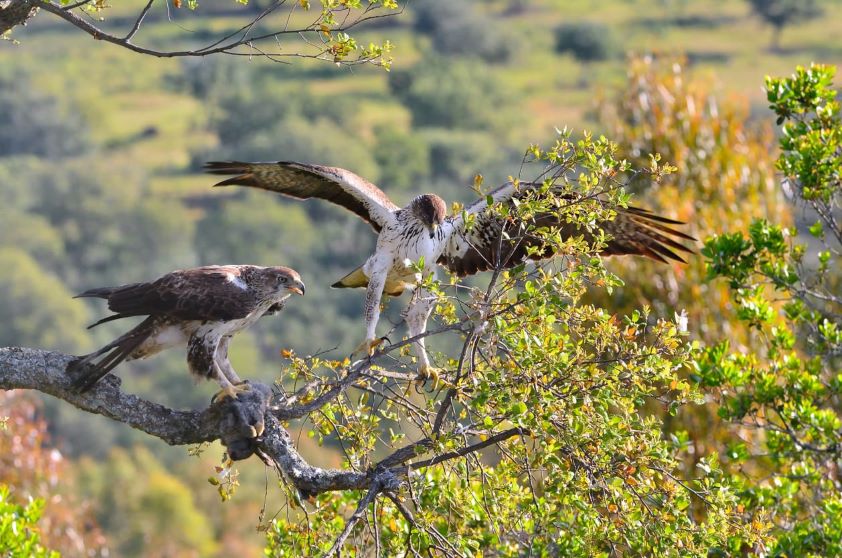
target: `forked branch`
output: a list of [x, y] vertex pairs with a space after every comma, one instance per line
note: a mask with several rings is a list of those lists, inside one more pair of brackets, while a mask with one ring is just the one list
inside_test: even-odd
[[[161, 58], [188, 57], [201, 57], [218, 54], [267, 58], [279, 62], [289, 58], [309, 58], [320, 59], [347, 65], [382, 62], [379, 55], [375, 53], [354, 58], [347, 57], [347, 53], [339, 54], [329, 37], [339, 33], [344, 33], [370, 20], [399, 15], [402, 11], [370, 6], [356, 14], [348, 7], [338, 8], [334, 14], [337, 25], [323, 26], [321, 16], [308, 24], [289, 26], [290, 17], [280, 17], [267, 24], [269, 17], [286, 4], [288, 0], [276, 0], [240, 27], [198, 48], [165, 50], [140, 45], [134, 42], [155, 3], [164, 4], [163, 0], [149, 0], [123, 33], [112, 33], [94, 24], [95, 20], [83, 11], [91, 0], [85, 0], [64, 6], [57, 2], [45, 0], [0, 0], [0, 35], [19, 25], [24, 25], [41, 9], [80, 29], [95, 39], [111, 43], [138, 53]], [[303, 43], [297, 43], [298, 47], [286, 50], [281, 47], [280, 39], [285, 36], [304, 39]], [[292, 4], [291, 11], [298, 4]]]

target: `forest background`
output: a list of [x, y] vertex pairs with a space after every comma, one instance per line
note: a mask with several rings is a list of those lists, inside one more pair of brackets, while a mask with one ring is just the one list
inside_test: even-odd
[[[283, 365], [282, 348], [343, 358], [360, 339], [363, 292], [331, 291], [328, 285], [365, 260], [375, 237], [353, 217], [323, 204], [299, 204], [260, 193], [211, 190], [212, 178], [199, 171], [204, 160], [298, 160], [346, 167], [380, 185], [400, 206], [417, 193], [433, 191], [454, 202], [472, 200], [475, 175], [494, 185], [519, 172], [527, 145], [551, 143], [558, 127], [607, 135], [632, 159], [657, 151], [679, 171], [656, 187], [639, 186], [634, 203], [686, 222], [696, 238], [748, 228], [753, 217], [784, 224], [810, 221], [810, 214], [786, 201], [775, 171], [777, 134], [763, 87], [765, 75], [790, 75], [797, 64], [842, 63], [842, 3], [820, 2], [821, 16], [786, 27], [780, 37], [753, 12], [751, 3], [705, 0], [523, 1], [456, 2], [417, 0], [402, 14], [354, 31], [360, 43], [389, 39], [394, 46], [392, 70], [366, 66], [344, 67], [306, 59], [284, 65], [258, 58], [157, 59], [102, 44], [44, 13], [0, 46], [0, 346], [44, 347], [80, 355], [110, 340], [125, 327], [115, 323], [87, 332], [104, 308], [70, 298], [86, 288], [150, 279], [175, 268], [221, 263], [284, 264], [298, 269], [308, 286], [307, 297], [236, 338], [230, 358], [242, 376], [272, 382]], [[47, 397], [13, 392], [1, 393], [0, 480], [19, 496], [46, 498], [43, 541], [71, 556], [110, 548], [117, 556], [257, 556], [266, 543], [260, 519], [279, 510], [284, 494], [273, 485], [256, 459], [241, 465], [238, 491], [224, 504], [208, 481], [222, 453], [216, 444], [194, 456], [104, 418], [88, 415]], [[713, 344], [726, 335], [734, 346], [752, 346], [724, 284], [708, 281], [700, 254], [684, 266], [658, 267], [645, 262], [613, 261], [607, 265], [626, 282], [611, 294], [593, 293], [596, 302], [615, 313], [650, 304], [655, 314], [671, 319], [675, 310], [687, 310], [692, 338]], [[194, 383], [185, 372], [183, 354], [174, 352], [119, 368], [126, 389], [175, 408], [203, 408], [216, 387]], [[151, 12], [143, 36], [160, 45], [241, 26], [248, 16], [229, 2], [218, 0], [190, 14]], [[702, 407], [667, 419], [667, 432], [684, 432], [699, 456], [725, 443], [714, 412]], [[340, 466], [343, 450], [329, 438], [320, 446], [306, 424], [293, 431], [301, 452], [315, 465]], [[108, 9], [111, 21], [136, 13], [143, 3], [125, 2]], [[388, 317], [398, 324], [400, 305], [392, 303]]]

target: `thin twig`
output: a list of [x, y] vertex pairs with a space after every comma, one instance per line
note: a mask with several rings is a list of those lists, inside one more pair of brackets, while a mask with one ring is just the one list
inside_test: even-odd
[[155, 0], [149, 0], [136, 20], [133, 26], [127, 35], [122, 39], [128, 44], [138, 31], [141, 26], [144, 19], [151, 8]]
[[355, 511], [352, 515], [346, 522], [345, 527], [332, 546], [323, 556], [323, 558], [329, 558], [337, 554], [347, 539], [355, 525], [363, 518], [366, 509], [375, 499], [382, 489], [382, 485], [376, 481], [369, 489], [365, 496], [361, 499]]

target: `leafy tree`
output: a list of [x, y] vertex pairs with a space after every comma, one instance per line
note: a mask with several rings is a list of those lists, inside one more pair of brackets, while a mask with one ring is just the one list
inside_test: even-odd
[[91, 496], [98, 522], [110, 535], [110, 543], [117, 555], [158, 557], [175, 556], [201, 557], [213, 555], [216, 546], [214, 533], [204, 513], [196, 507], [191, 491], [179, 480], [170, 474], [148, 450], [138, 447], [131, 450], [113, 449], [108, 459], [98, 464], [87, 459], [81, 461], [78, 481], [83, 491]]
[[480, 66], [470, 61], [439, 58], [428, 58], [424, 63], [409, 70], [398, 70], [390, 72], [389, 85], [392, 93], [406, 105], [412, 113], [414, 126], [474, 129], [493, 129], [504, 126], [507, 115], [503, 107], [507, 106], [510, 93], [506, 87]]
[[30, 154], [51, 159], [68, 156], [76, 156], [90, 149], [91, 145], [85, 123], [77, 111], [63, 105], [58, 98], [41, 92], [32, 81], [31, 76], [19, 70], [7, 71], [0, 71], [0, 158], [23, 154]]
[[[41, 545], [58, 549], [70, 556], [102, 556], [106, 547], [105, 540], [91, 513], [91, 505], [76, 492], [72, 479], [74, 474], [73, 467], [51, 443], [40, 402], [29, 394], [18, 391], [0, 393], [0, 554], [17, 558], [28, 558], [32, 556], [54, 557], [59, 554], [45, 551]], [[29, 501], [25, 506], [15, 503], [23, 500]]]
[[[517, 557], [528, 549], [539, 555], [698, 555], [727, 550], [730, 536], [752, 541], [763, 533], [763, 525], [744, 525], [735, 514], [738, 495], [719, 469], [716, 456], [702, 458], [692, 481], [679, 473], [684, 442], [661, 437], [661, 422], [641, 411], [648, 400], [657, 400], [674, 410], [699, 396], [677, 373], [687, 363], [690, 349], [675, 323], [654, 319], [645, 311], [619, 317], [582, 301], [586, 284], [618, 285], [618, 279], [604, 270], [595, 254], [601, 240], [560, 239], [555, 231], [533, 231], [558, 250], [574, 255], [567, 266], [520, 266], [511, 271], [497, 271], [487, 283], [456, 298], [447, 285], [428, 284], [441, 293], [436, 313], [443, 329], [460, 332], [462, 350], [441, 359], [447, 383], [443, 389], [415, 395], [394, 384], [395, 372], [383, 379], [373, 370], [349, 397], [329, 403], [312, 416], [311, 435], [320, 440], [339, 439], [349, 468], [362, 471], [404, 466], [413, 473], [394, 485], [364, 491], [317, 494], [304, 515], [291, 508], [284, 518], [276, 519], [269, 531], [268, 556], [332, 555], [346, 541], [352, 541], [357, 553], [456, 555], [488, 554]], [[609, 207], [584, 201], [597, 191], [617, 203], [625, 199], [613, 180], [627, 165], [616, 158], [617, 147], [604, 139], [573, 142], [563, 134], [553, 149], [531, 153], [549, 165], [547, 182], [585, 203], [553, 208], [578, 222], [595, 219]], [[285, 374], [303, 384], [337, 373], [342, 364], [294, 357]], [[546, 200], [536, 196], [510, 210], [522, 217], [549, 210]], [[651, 179], [669, 170], [655, 166]], [[380, 490], [387, 496], [381, 503], [375, 500]], [[440, 332], [428, 342], [442, 343]]]
[[[714, 95], [709, 81], [692, 77], [680, 60], [646, 57], [631, 60], [627, 83], [614, 98], [603, 100], [600, 114], [612, 137], [616, 137], [623, 153], [634, 165], [647, 166], [649, 153], [658, 153], [681, 170], [664, 177], [657, 185], [643, 176], [633, 181], [630, 188], [644, 198], [646, 206], [688, 223], [688, 233], [700, 239], [731, 229], [747, 231], [753, 219], [764, 217], [786, 223], [792, 222], [791, 209], [777, 184], [775, 172], [775, 139], [770, 126], [762, 122], [751, 122], [745, 104], [734, 98], [724, 101]], [[696, 339], [713, 345], [726, 337], [736, 346], [756, 347], [754, 336], [733, 319], [732, 303], [727, 285], [708, 281], [704, 258], [691, 254], [686, 265], [662, 266], [638, 259], [622, 258], [610, 261], [609, 268], [623, 278], [625, 284], [610, 295], [600, 292], [590, 294], [595, 303], [628, 312], [641, 305], [650, 305], [655, 316], [670, 317], [677, 312], [686, 312], [689, 332]], [[727, 425], [722, 423], [717, 405], [683, 407], [674, 417], [667, 414], [662, 406], [650, 405], [649, 411], [663, 416], [666, 435], [676, 436], [693, 449], [684, 454], [687, 475], [693, 473], [702, 457], [721, 452], [728, 435]]]
[[782, 127], [778, 165], [786, 187], [799, 203], [811, 208], [814, 221], [808, 231], [819, 251], [812, 250], [800, 240], [797, 230], [766, 219], [754, 220], [748, 231], [718, 234], [706, 240], [704, 250], [710, 277], [727, 280], [736, 309], [736, 316], [744, 325], [757, 331], [763, 344], [752, 352], [732, 346], [727, 339], [707, 348], [697, 359], [695, 379], [719, 400], [720, 415], [737, 428], [727, 451], [729, 467], [744, 483], [740, 504], [748, 515], [773, 526], [771, 539], [754, 551], [774, 556], [834, 556], [842, 553], [842, 501], [839, 489], [838, 465], [842, 452], [839, 440], [842, 433], [842, 385], [839, 374], [842, 352], [842, 300], [839, 295], [842, 284], [839, 262], [842, 234], [837, 215], [842, 195], [840, 150], [842, 146], [842, 122], [837, 91], [831, 86], [835, 68], [815, 65], [808, 68], [799, 67], [791, 78], [767, 78], [765, 91]]
[[31, 256], [17, 248], [1, 247], [0, 252], [0, 315], [5, 316], [0, 328], [0, 345], [7, 346], [31, 344], [75, 350], [86, 345], [84, 330], [87, 316], [84, 308], [71, 299], [72, 294], [59, 279], [41, 268]]
[[518, 38], [497, 21], [477, 9], [477, 3], [473, 1], [453, 2], [446, 0], [420, 0], [410, 3], [415, 13], [415, 30], [429, 34], [435, 51], [446, 56], [476, 56], [488, 62], [508, 62], [518, 50]]
[[747, 0], [755, 14], [765, 22], [773, 27], [771, 46], [772, 50], [779, 50], [781, 34], [784, 28], [795, 23], [817, 17], [822, 13], [820, 8], [815, 0]]
[[565, 23], [555, 29], [555, 51], [562, 54], [570, 53], [577, 59], [584, 62], [599, 61], [609, 59], [617, 53], [618, 48], [610, 27], [602, 24], [587, 22], [577, 22], [573, 23]]
[[[657, 153], [680, 170], [655, 183], [643, 176], [633, 181], [629, 188], [644, 198], [647, 207], [688, 223], [688, 233], [700, 239], [730, 228], [747, 230], [754, 218], [766, 217], [787, 225], [792, 221], [791, 208], [777, 184], [775, 173], [775, 138], [770, 127], [762, 122], [751, 123], [745, 104], [736, 99], [723, 101], [714, 94], [711, 82], [691, 76], [682, 61], [671, 58], [643, 57], [632, 59], [626, 83], [616, 96], [601, 101], [600, 119], [620, 146], [623, 155], [639, 168], [649, 164], [649, 153]], [[740, 327], [735, 328], [729, 319], [731, 304], [727, 286], [705, 281], [707, 274], [702, 257], [688, 257], [688, 264], [665, 267], [646, 261], [625, 258], [611, 261], [611, 269], [624, 278], [625, 286], [611, 296], [611, 307], [632, 309], [642, 304], [650, 304], [659, 316], [671, 316], [676, 308], [687, 311], [689, 328], [699, 340], [714, 341], [727, 336], [743, 344], [750, 341]]]

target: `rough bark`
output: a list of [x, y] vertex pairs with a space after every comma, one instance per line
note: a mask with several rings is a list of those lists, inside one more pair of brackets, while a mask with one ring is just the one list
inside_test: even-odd
[[[177, 411], [124, 392], [120, 388], [120, 378], [111, 374], [81, 395], [72, 389], [72, 379], [65, 371], [67, 365], [75, 356], [37, 349], [12, 347], [0, 349], [0, 389], [34, 389], [61, 399], [82, 410], [106, 416], [157, 437], [172, 445], [194, 444], [220, 439], [228, 448], [232, 458], [245, 458], [255, 453], [273, 466], [304, 495], [318, 494], [324, 491], [369, 488], [373, 482], [383, 483], [385, 470], [361, 472], [316, 468], [307, 463], [295, 448], [291, 438], [276, 415], [285, 418], [306, 415], [306, 406], [279, 406], [272, 399], [271, 389], [261, 384], [253, 384], [252, 389], [233, 401], [223, 400], [202, 411]], [[348, 377], [356, 377], [366, 364], [349, 372]], [[320, 397], [333, 393], [331, 388]]]
[[14, 27], [20, 25], [25, 25], [31, 17], [32, 17], [38, 12], [37, 2], [30, 0], [0, 0], [0, 36]]

